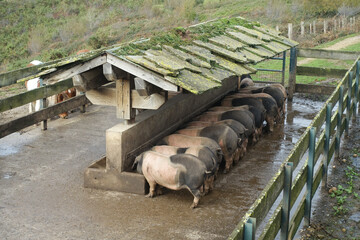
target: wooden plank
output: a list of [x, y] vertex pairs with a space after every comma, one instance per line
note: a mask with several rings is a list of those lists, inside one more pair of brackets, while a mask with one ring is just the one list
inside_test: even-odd
[[37, 123], [48, 119], [52, 117], [56, 116], [61, 113], [72, 110], [80, 106], [84, 105], [88, 103], [88, 101], [85, 95], [80, 95], [57, 104], [44, 109], [38, 111], [28, 115], [0, 125], [0, 139], [10, 134]]
[[43, 71], [40, 69], [44, 68], [44, 66], [48, 65], [51, 63], [46, 64], [45, 62], [44, 64], [38, 65], [33, 66], [19, 69], [13, 71], [2, 73], [0, 75], [0, 87], [2, 87], [14, 84], [15, 83], [20, 79], [32, 76], [38, 74]]
[[290, 239], [293, 239], [297, 231], [304, 216], [305, 210], [305, 204], [306, 196], [304, 196], [300, 202], [294, 214], [293, 215], [289, 229], [289, 233]]
[[337, 87], [323, 85], [299, 84], [297, 83], [295, 86], [295, 92], [300, 93], [320, 94], [323, 95], [331, 95], [335, 89]]
[[131, 95], [131, 91], [134, 87], [134, 81], [135, 80], [130, 77], [126, 79], [119, 79], [115, 81], [116, 83], [116, 108], [117, 106], [116, 114], [117, 118], [129, 120], [131, 120], [135, 118], [135, 109], [132, 108]]
[[163, 52], [164, 50], [164, 49], [170, 53], [171, 53], [178, 57], [179, 58], [192, 64], [199, 67], [211, 69], [211, 65], [207, 62], [200, 59], [196, 57], [195, 56], [180, 50], [173, 48], [174, 47], [164, 45], [163, 48]]
[[[187, 61], [186, 61], [181, 58], [177, 57], [178, 56], [166, 50], [161, 51], [157, 50], [153, 50], [150, 52], [153, 52], [159, 56], [161, 56], [165, 58], [165, 61], [169, 62], [169, 60], [179, 65], [184, 67], [184, 69], [186, 69], [196, 73], [201, 73], [201, 72], [200, 68], [194, 65], [193, 65]], [[146, 54], [149, 50], [145, 52]]]
[[153, 56], [145, 55], [144, 57], [145, 59], [154, 63], [162, 68], [166, 69], [172, 72], [178, 72], [181, 70], [185, 69], [185, 66], [174, 61], [164, 56], [159, 56], [151, 55]]
[[236, 74], [239, 76], [252, 73], [254, 73], [257, 71], [254, 69], [250, 69], [248, 68], [244, 65], [238, 64], [221, 57], [216, 57], [216, 60], [221, 67]]
[[66, 79], [68, 80], [61, 81], [57, 83], [52, 85], [48, 85], [29, 91], [13, 96], [3, 99], [0, 100], [0, 112], [1, 112], [15, 108], [34, 101], [40, 99], [46, 98], [66, 90], [72, 87], [73, 87], [72, 79]]
[[87, 71], [96, 67], [103, 65], [106, 61], [106, 56], [99, 56], [87, 62], [82, 63], [68, 69], [64, 70], [60, 70], [50, 74], [43, 77], [44, 82], [47, 83], [51, 83], [67, 79], [79, 74]]
[[218, 55], [228, 58], [229, 58], [237, 62], [242, 63], [247, 62], [247, 57], [246, 59], [245, 55], [240, 52], [233, 52], [226, 49], [218, 46], [211, 43], [206, 43], [198, 40], [194, 40], [193, 43], [201, 47], [203, 47]]
[[86, 92], [85, 93], [86, 96], [92, 104], [97, 105], [112, 106], [116, 106], [116, 88], [102, 87], [101, 87], [97, 89], [90, 90]]
[[138, 90], [132, 90], [131, 95], [132, 103], [132, 107], [138, 109], [148, 109], [155, 110], [162, 106], [165, 102], [165, 97], [157, 93], [152, 94], [149, 96], [142, 96], [140, 95]]
[[253, 63], [257, 63], [265, 59], [261, 57], [255, 54], [254, 54], [246, 49], [245, 48], [241, 50], [241, 53], [245, 55], [248, 61], [249, 62]]
[[346, 69], [337, 69], [325, 68], [313, 67], [301, 66], [297, 66], [297, 70], [296, 73], [297, 75], [314, 76], [321, 76], [330, 77], [341, 78], [345, 75], [348, 70]]
[[142, 56], [125, 56], [127, 59], [135, 63], [147, 68], [164, 76], [170, 75], [171, 76], [176, 76], [180, 73], [177, 71], [171, 71], [158, 66], [153, 62], [147, 59]]
[[360, 53], [360, 52], [353, 52], [334, 50], [317, 49], [305, 48], [299, 48], [298, 51], [298, 56], [301, 57], [312, 58], [323, 59], [327, 59], [346, 60], [355, 60], [359, 57]]
[[204, 48], [193, 45], [188, 45], [186, 46], [180, 46], [181, 49], [189, 53], [189, 54], [193, 54], [203, 59], [211, 65], [217, 63], [214, 55], [208, 50]]
[[281, 206], [279, 206], [274, 212], [272, 216], [269, 220], [268, 223], [262, 233], [259, 237], [258, 239], [260, 240], [267, 239], [275, 239], [276, 236], [281, 226]]
[[[109, 83], [109, 81], [105, 76], [103, 73], [103, 66], [101, 65], [79, 74], [72, 77], [74, 87], [80, 92], [84, 92], [88, 91], [92, 89], [95, 89], [105, 84]], [[121, 72], [121, 76], [125, 75]]]
[[255, 37], [261, 40], [268, 42], [274, 39], [274, 38], [269, 35], [258, 31], [254, 29], [250, 29], [242, 26], [234, 26], [235, 28], [244, 33], [253, 37]]
[[227, 70], [220, 68], [215, 67], [211, 69], [203, 68], [201, 68], [202, 72], [202, 75], [215, 81], [221, 82], [228, 78], [235, 76], [236, 76], [236, 74], [228, 70]]
[[232, 37], [241, 42], [250, 46], [261, 45], [263, 44], [263, 42], [255, 38], [249, 36], [245, 34], [238, 32], [228, 31], [227, 34], [228, 34]]
[[113, 65], [131, 74], [159, 87], [167, 91], [176, 91], [178, 90], [178, 86], [170, 82], [165, 80], [162, 76], [156, 73], [150, 71], [140, 66], [130, 62], [125, 59], [120, 59], [122, 58], [109, 54], [107, 56], [107, 61]]
[[220, 36], [213, 37], [209, 39], [210, 42], [221, 46], [228, 49], [232, 51], [235, 51], [239, 50], [245, 46], [247, 46], [246, 45], [232, 38], [228, 37], [224, 35], [220, 35]]
[[269, 51], [263, 51], [265, 50], [264, 48], [262, 49], [251, 47], [245, 47], [244, 49], [248, 51], [261, 57], [268, 58], [274, 56], [274, 53], [273, 53]]
[[217, 88], [221, 86], [221, 83], [217, 82], [214, 81], [199, 74], [197, 74], [187, 70], [182, 70], [179, 76], [175, 78], [168, 76], [164, 77], [168, 80], [175, 83], [179, 86], [187, 90], [192, 93], [196, 94], [200, 94], [213, 88]]

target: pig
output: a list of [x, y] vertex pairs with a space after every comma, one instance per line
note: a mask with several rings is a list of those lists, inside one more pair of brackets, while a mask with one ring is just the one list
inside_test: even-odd
[[240, 89], [246, 88], [249, 87], [254, 86], [254, 83], [251, 79], [247, 78], [243, 80], [240, 82]]
[[136, 167], [138, 173], [143, 174], [149, 184], [150, 188], [149, 194], [146, 197], [152, 197], [156, 196], [156, 186], [157, 184], [173, 190], [187, 189], [193, 194], [194, 198], [191, 208], [197, 207], [201, 196], [201, 188], [203, 187], [205, 178], [208, 173], [205, 164], [196, 157], [190, 154], [179, 154], [171, 156], [170, 157], [153, 151], [147, 151], [136, 157], [133, 166], [133, 170]]
[[232, 128], [237, 135], [241, 140], [241, 145], [234, 157], [234, 163], [237, 163], [245, 154], [247, 149], [248, 139], [249, 136], [245, 134], [247, 130], [240, 122], [230, 119], [225, 119], [227, 120], [223, 120], [216, 122], [196, 121], [191, 122], [187, 124], [187, 128], [194, 127], [202, 127], [214, 125], [219, 125], [217, 124], [223, 125], [223, 124]]
[[235, 106], [245, 104], [255, 104], [256, 101], [246, 100], [240, 100], [243, 99], [248, 99], [252, 98], [259, 99], [263, 105], [266, 111], [266, 116], [267, 128], [271, 133], [272, 131], [276, 121], [279, 121], [280, 117], [279, 118], [279, 113], [276, 101], [268, 94], [264, 93], [252, 94], [242, 94], [239, 93], [226, 97], [226, 99], [230, 99], [232, 98], [237, 100], [231, 100], [231, 104]]
[[199, 145], [200, 146], [195, 146], [187, 148], [182, 148], [173, 146], [163, 145], [159, 145], [151, 148], [151, 151], [154, 151], [165, 155], [168, 156], [185, 153], [186, 154], [190, 154], [196, 156], [201, 161], [205, 164], [207, 171], [211, 172], [213, 174], [206, 179], [205, 178], [204, 189], [205, 194], [207, 194], [211, 189], [212, 191], [213, 187], [214, 177], [216, 176], [220, 163], [217, 158], [208, 147]]
[[251, 112], [253, 114], [255, 122], [255, 127], [256, 127], [255, 131], [257, 139], [261, 136], [262, 132], [263, 123], [266, 117], [266, 111], [262, 104], [260, 101], [261, 100], [253, 99], [255, 101], [259, 101], [258, 106], [256, 107], [249, 105], [235, 106], [231, 106], [231, 103], [230, 103], [226, 105], [213, 107], [208, 110], [212, 111], [216, 111], [235, 110], [247, 110]]
[[235, 152], [236, 152], [237, 148], [241, 146], [241, 139], [239, 139], [233, 129], [225, 125], [213, 125], [211, 126], [195, 128], [187, 128], [178, 130], [177, 133], [178, 133], [190, 136], [196, 136], [207, 137], [212, 139], [216, 141], [219, 145], [224, 155], [225, 163], [225, 168], [224, 173], [228, 172], [233, 162]]
[[185, 148], [187, 148], [195, 146], [199, 146], [199, 145], [208, 147], [216, 157], [218, 162], [221, 162], [223, 154], [221, 148], [217, 142], [212, 139], [205, 137], [194, 137], [181, 134], [172, 134], [165, 137], [156, 144], [159, 145], [167, 145]]
[[285, 97], [281, 89], [275, 87], [271, 87], [271, 85], [269, 86], [265, 86], [267, 87], [259, 88], [258, 90], [254, 90], [251, 92], [256, 93], [266, 93], [273, 97], [276, 102], [280, 113], [282, 113], [285, 107], [284, 103], [285, 105], [284, 97]]
[[231, 110], [234, 112], [225, 114], [225, 113], [229, 111], [219, 112], [206, 112], [196, 118], [196, 120], [203, 121], [219, 121], [228, 119], [232, 119], [237, 121], [239, 122], [246, 128], [245, 133], [248, 136], [252, 136], [255, 131], [255, 126], [254, 119], [255, 118], [250, 116], [251, 112], [246, 112], [246, 110]]

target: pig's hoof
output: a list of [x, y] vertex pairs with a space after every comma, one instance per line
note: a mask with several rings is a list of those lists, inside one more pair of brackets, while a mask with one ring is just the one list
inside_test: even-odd
[[228, 172], [228, 170], [226, 169], [224, 169], [223, 174], [227, 174]]
[[194, 203], [189, 207], [192, 209], [196, 208], [198, 206], [196, 205], [198, 204]]
[[145, 197], [150, 198], [152, 198], [156, 195], [154, 194], [150, 193], [145, 196]]
[[161, 189], [157, 189], [156, 194], [157, 195], [162, 195], [163, 193]]

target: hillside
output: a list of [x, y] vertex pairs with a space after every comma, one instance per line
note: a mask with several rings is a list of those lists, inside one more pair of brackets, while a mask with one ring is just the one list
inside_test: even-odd
[[[91, 1], [67, 0], [63, 1], [57, 0], [0, 0], [0, 72], [8, 71], [25, 66], [33, 59], [48, 61], [71, 55], [82, 49], [92, 49], [149, 36], [157, 32], [164, 31], [180, 26], [187, 26], [219, 17], [242, 15], [250, 20], [256, 20], [267, 24], [283, 22], [304, 18], [308, 0], [255, 0], [251, 1], [241, 0], [136, 0], [95, 0]], [[332, 14], [338, 6], [333, 4], [333, 9], [324, 10], [324, 14]], [[310, 14], [320, 14], [314, 11]], [[325, 2], [329, 0], [315, 0]], [[345, 2], [339, 0], [331, 2]], [[351, 5], [351, 0], [346, 1]]]

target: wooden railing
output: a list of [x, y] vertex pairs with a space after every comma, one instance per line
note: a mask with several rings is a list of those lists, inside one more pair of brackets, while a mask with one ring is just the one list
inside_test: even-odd
[[[84, 106], [88, 101], [85, 95], [80, 95], [49, 107], [41, 109], [41, 110], [27, 115], [25, 116], [0, 125], [0, 138], [4, 137], [10, 134], [32, 125], [41, 122], [45, 123], [44, 131], [46, 128], [46, 123], [47, 119], [54, 117], [63, 112], [69, 111], [81, 106]], [[59, 93], [73, 87], [73, 83], [72, 79], [66, 79], [66, 80], [58, 82], [54, 84], [45, 86], [13, 96], [0, 100], [0, 112], [8, 111], [9, 110], [26, 104], [35, 101], [39, 99], [46, 99], [46, 98]], [[0, 86], [5, 86], [13, 84], [14, 80], [9, 81], [6, 79], [0, 79]]]
[[[293, 239], [298, 229], [303, 218], [305, 218], [305, 224], [310, 223], [311, 203], [312, 198], [319, 187], [321, 181], [326, 185], [327, 171], [328, 165], [333, 156], [339, 156], [340, 142], [341, 137], [344, 131], [348, 132], [351, 116], [356, 114], [359, 92], [359, 78], [360, 62], [358, 57], [352, 67], [347, 71], [345, 75], [319, 112], [303, 134], [277, 172], [245, 215], [238, 224], [229, 237], [229, 239], [255, 239], [256, 226], [264, 220], [275, 203], [281, 192], [283, 192], [282, 200], [259, 235], [258, 239], [274, 239], [280, 230], [280, 239]], [[292, 170], [298, 166], [305, 152], [309, 152], [309, 156], [296, 175], [292, 182]], [[322, 155], [322, 161], [314, 174], [314, 166], [320, 159]], [[300, 201], [290, 217], [290, 212], [295, 203], [299, 198]], [[306, 195], [300, 193], [306, 184]], [[325, 122], [325, 129], [321, 131], [321, 128]], [[338, 109], [332, 110], [337, 103]], [[320, 134], [316, 142], [316, 133]]]

